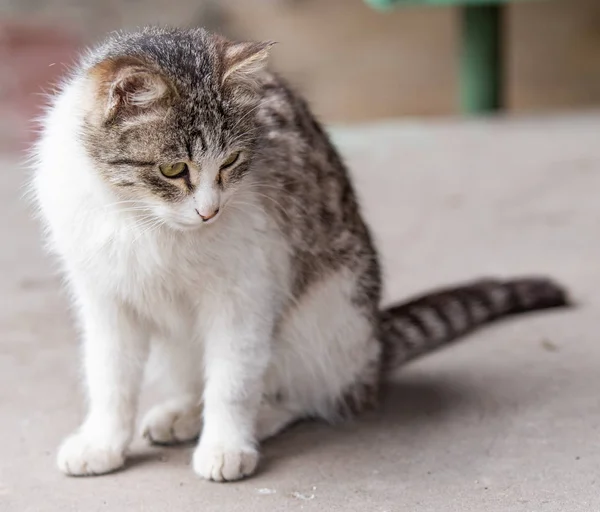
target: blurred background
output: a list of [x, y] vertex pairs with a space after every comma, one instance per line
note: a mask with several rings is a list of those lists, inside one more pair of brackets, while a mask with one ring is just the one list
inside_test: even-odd
[[[425, 6], [421, 3], [465, 4], [459, 0], [412, 0], [397, 8], [383, 11], [361, 0], [0, 0], [0, 102], [4, 145], [20, 140], [27, 129], [26, 122], [36, 111], [42, 99], [39, 94], [61, 75], [79, 49], [98, 40], [108, 31], [159, 22], [181, 26], [200, 25], [238, 39], [271, 39], [279, 42], [273, 53], [273, 64], [308, 97], [319, 118], [328, 123], [346, 123], [407, 116], [446, 116], [462, 113], [459, 100], [461, 53], [464, 49], [464, 8], [459, 5]], [[500, 50], [501, 55], [503, 111], [514, 113], [580, 109], [600, 104], [600, 1], [595, 0], [506, 1], [502, 10]], [[464, 0], [479, 3], [483, 0]]]

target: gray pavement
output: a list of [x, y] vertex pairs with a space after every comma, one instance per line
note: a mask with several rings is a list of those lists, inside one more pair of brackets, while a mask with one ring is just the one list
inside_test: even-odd
[[[131, 462], [124, 471], [97, 478], [67, 478], [55, 470], [55, 448], [81, 419], [83, 402], [78, 381], [77, 338], [52, 260], [42, 253], [38, 228], [20, 196], [27, 172], [6, 154], [0, 160], [0, 512], [78, 511], [148, 512], [304, 510], [335, 511], [511, 512], [600, 511], [600, 113], [494, 121], [401, 122], [337, 129], [334, 133], [356, 177], [357, 187], [384, 258], [388, 301], [436, 286], [484, 275], [550, 273], [568, 285], [579, 307], [523, 317], [477, 332], [463, 342], [400, 371], [380, 411], [338, 428], [306, 423], [264, 446], [265, 459], [259, 475], [244, 482], [224, 485], [201, 482], [193, 474], [189, 465], [192, 447], [153, 448], [136, 439]], [[144, 410], [152, 403], [153, 389], [143, 397]]]

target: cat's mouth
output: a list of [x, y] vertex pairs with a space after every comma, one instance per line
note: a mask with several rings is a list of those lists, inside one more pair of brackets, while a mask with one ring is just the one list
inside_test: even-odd
[[167, 207], [163, 205], [158, 205], [153, 209], [154, 216], [166, 227], [175, 231], [183, 232], [192, 231], [205, 228], [214, 223], [221, 217], [221, 212], [217, 208], [217, 212], [209, 217], [205, 215], [204, 217], [200, 216], [194, 209], [184, 208], [178, 210]]
[[180, 231], [193, 231], [205, 228], [213, 224], [217, 221], [221, 214], [217, 214], [208, 219], [203, 219], [199, 217], [193, 218], [192, 219], [186, 218], [169, 217], [165, 222], [173, 229]]

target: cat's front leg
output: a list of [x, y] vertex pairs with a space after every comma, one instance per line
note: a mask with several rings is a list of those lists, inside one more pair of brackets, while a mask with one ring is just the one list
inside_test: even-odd
[[270, 309], [243, 301], [236, 304], [232, 301], [215, 312], [216, 316], [206, 341], [205, 359], [204, 425], [199, 444], [194, 453], [193, 466], [196, 473], [206, 479], [216, 481], [234, 481], [250, 475], [256, 470], [259, 458], [258, 443], [256, 437], [256, 425], [263, 389], [263, 379], [270, 357], [272, 322]]
[[152, 443], [162, 445], [170, 445], [186, 442], [197, 439], [201, 430], [202, 403], [202, 370], [199, 366], [201, 360], [195, 346], [184, 340], [184, 336], [176, 335], [166, 339], [155, 339], [151, 349], [153, 364], [149, 365], [148, 377], [159, 384], [169, 399], [155, 406], [147, 412], [141, 424], [142, 435]]
[[83, 323], [83, 357], [89, 404], [86, 419], [77, 431], [65, 440], [59, 450], [57, 462], [60, 470], [69, 475], [91, 475], [107, 473], [121, 467], [125, 461], [125, 452], [132, 438], [139, 391], [148, 345], [147, 334], [132, 313], [121, 307], [112, 299], [87, 296], [79, 296]]

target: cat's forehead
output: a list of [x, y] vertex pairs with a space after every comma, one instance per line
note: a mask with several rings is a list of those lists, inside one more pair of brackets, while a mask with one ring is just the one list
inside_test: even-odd
[[244, 133], [236, 134], [228, 128], [228, 123], [213, 119], [207, 120], [206, 116], [200, 115], [193, 115], [178, 108], [174, 108], [170, 114], [164, 118], [138, 123], [133, 119], [131, 125], [114, 126], [112, 140], [104, 141], [103, 146], [111, 153], [118, 155], [135, 153], [142, 160], [176, 161], [182, 159], [202, 160], [206, 158], [220, 158], [233, 148], [239, 148], [248, 146], [243, 139]]
[[199, 98], [195, 101], [189, 102], [184, 101], [174, 111], [171, 119], [172, 135], [180, 144], [184, 144], [190, 151], [207, 153], [224, 148], [236, 137], [231, 128], [237, 123], [235, 117], [224, 110], [222, 106], [203, 98]]

